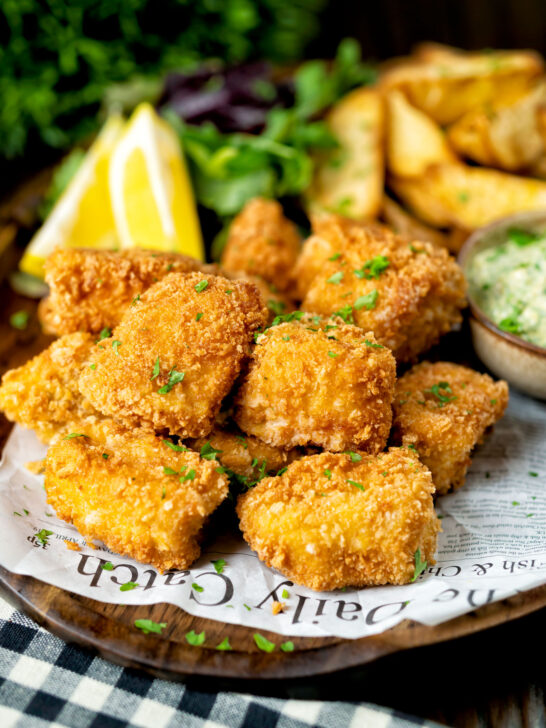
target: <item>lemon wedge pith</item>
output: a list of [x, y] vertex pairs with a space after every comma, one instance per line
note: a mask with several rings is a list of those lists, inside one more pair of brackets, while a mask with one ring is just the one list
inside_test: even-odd
[[109, 188], [116, 228], [122, 248], [138, 247], [159, 250], [175, 251], [203, 260], [204, 254], [202, 238], [191, 183], [176, 134], [166, 122], [161, 119], [149, 104], [141, 104], [134, 112], [116, 146], [111, 159], [109, 171]]
[[26, 273], [43, 278], [43, 263], [56, 247], [88, 247], [102, 249], [113, 248], [119, 246], [108, 189], [108, 171], [111, 154], [121, 134], [124, 124], [122, 117], [114, 116], [107, 121], [86, 155], [84, 160], [71, 181], [56, 203], [47, 219], [29, 243], [20, 263], [20, 269]]

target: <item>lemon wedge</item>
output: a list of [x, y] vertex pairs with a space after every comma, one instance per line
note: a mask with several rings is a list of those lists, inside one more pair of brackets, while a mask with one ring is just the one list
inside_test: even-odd
[[109, 172], [109, 188], [117, 231], [122, 248], [140, 247], [164, 251], [175, 251], [203, 260], [204, 256], [202, 237], [191, 184], [178, 138], [172, 128], [160, 118], [150, 104], [142, 103], [135, 109], [112, 155]]
[[31, 240], [20, 262], [20, 269], [25, 273], [43, 278], [43, 263], [56, 247], [85, 247], [105, 249], [119, 246], [108, 188], [108, 169], [111, 155], [124, 127], [124, 120], [119, 116], [113, 116], [106, 122], [71, 181], [56, 203], [43, 225]]

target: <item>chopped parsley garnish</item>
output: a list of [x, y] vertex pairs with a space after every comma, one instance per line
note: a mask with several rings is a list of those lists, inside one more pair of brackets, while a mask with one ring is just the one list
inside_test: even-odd
[[262, 635], [258, 633], [254, 633], [254, 640], [256, 644], [259, 649], [268, 653], [273, 652], [275, 648], [275, 644], [270, 641]]
[[497, 403], [497, 399], [490, 399], [490, 404], [492, 405], [496, 405]]
[[85, 434], [81, 433], [70, 433], [63, 438], [63, 440], [66, 440], [78, 437], [83, 437], [88, 438], [89, 436]]
[[330, 470], [329, 469], [325, 469], [323, 472], [324, 476], [328, 479], [331, 479], [332, 474]]
[[331, 262], [338, 260], [341, 256], [341, 252], [337, 252], [330, 257], [329, 256], [328, 261], [333, 261]]
[[360, 269], [353, 271], [356, 277], [360, 279], [378, 279], [383, 272], [389, 267], [390, 263], [387, 257], [381, 255], [377, 255], [372, 259], [365, 262]]
[[416, 254], [425, 254], [428, 252], [424, 249], [421, 249], [417, 248], [412, 244], [410, 242], [409, 247], [410, 251]]
[[533, 232], [517, 228], [509, 228], [507, 232], [507, 236], [509, 240], [517, 245], [522, 247], [534, 242], [541, 238], [541, 235]]
[[22, 330], [26, 329], [28, 323], [29, 317], [29, 312], [22, 310], [14, 313], [10, 316], [9, 322], [12, 327], [18, 330]]
[[188, 643], [193, 646], [199, 646], [203, 644], [205, 640], [205, 632], [203, 631], [198, 634], [193, 630], [189, 631], [185, 636]]
[[196, 314], [195, 321], [197, 322], [202, 318], [204, 314], [201, 312], [200, 312]]
[[139, 619], [134, 621], [134, 626], [139, 629], [145, 634], [154, 633], [161, 634], [163, 629], [167, 627], [167, 623], [157, 623], [151, 620], [147, 619]]
[[102, 453], [102, 458], [106, 460], [109, 458], [109, 454], [107, 453]]
[[518, 313], [514, 313], [509, 316], [503, 318], [498, 324], [501, 329], [506, 332], [511, 333], [517, 334], [522, 332], [522, 328], [520, 323], [518, 319], [519, 311]]
[[216, 460], [216, 455], [222, 453], [222, 450], [216, 449], [211, 445], [210, 441], [207, 441], [202, 447], [200, 451], [200, 455], [203, 459], [210, 460]]
[[281, 594], [281, 596], [284, 600], [285, 599], [289, 598], [289, 592], [285, 589], [284, 588]]
[[512, 505], [515, 506], [519, 506], [520, 504], [520, 502], [516, 501], [512, 501]]
[[469, 198], [469, 193], [466, 191], [459, 191], [457, 194], [457, 198], [459, 202], [464, 203], [468, 202]]
[[140, 299], [140, 294], [137, 294], [133, 299], [131, 303], [132, 306], [135, 306], [138, 301], [139, 303]]
[[95, 370], [96, 369], [96, 365], [97, 364], [93, 363], [89, 365], [89, 367], [91, 370]]
[[346, 482], [363, 491], [365, 491], [365, 487], [360, 483], [356, 481], [349, 479], [347, 479]]
[[188, 448], [182, 445], [177, 445], [172, 442], [169, 440], [165, 439], [161, 442], [175, 452], [187, 452]]
[[329, 332], [327, 331], [333, 330], [339, 328], [338, 325], [334, 325], [328, 324], [324, 327], [324, 332]]
[[170, 392], [175, 385], [183, 381], [185, 376], [185, 372], [179, 372], [173, 368], [169, 371], [167, 384], [166, 384], [158, 390], [158, 394], [166, 394]]
[[159, 375], [160, 371], [160, 360], [158, 355], [154, 364], [154, 365], [150, 379], [152, 381]]
[[276, 477], [278, 477], [284, 474], [287, 470], [288, 469], [286, 465], [285, 467], [282, 468], [277, 472]]
[[328, 351], [328, 356], [332, 358], [336, 358], [340, 355], [332, 351]]
[[417, 454], [418, 454], [418, 452], [415, 445], [412, 443], [408, 445], [407, 444], [407, 448], [411, 450]]
[[231, 295], [233, 291], [232, 289], [225, 289], [226, 296], [227, 295]]
[[99, 336], [99, 337], [96, 342], [97, 343], [102, 340], [111, 336], [112, 334], [111, 330], [107, 327], [105, 327], [100, 331]]
[[204, 588], [195, 582], [191, 585], [194, 590], [200, 593], [204, 591]]
[[243, 445], [244, 449], [248, 449], [248, 444], [245, 438], [242, 436], [237, 435], [236, 438], [239, 442]]
[[122, 344], [122, 342], [118, 340], [114, 340], [112, 343], [112, 347], [114, 350], [115, 354], [118, 354], [119, 345], [120, 347]]
[[163, 469], [163, 473], [166, 475], [176, 475], [179, 473], [178, 472], [170, 467], [166, 466], [164, 466]]
[[288, 341], [290, 340], [290, 336], [287, 335], [282, 337], [282, 340], [287, 342]]
[[442, 381], [436, 384], [432, 385], [429, 389], [425, 389], [424, 392], [432, 394], [438, 401], [437, 404], [438, 407], [442, 407], [446, 404], [458, 398], [455, 396], [448, 396], [453, 394], [450, 386], [448, 382]]
[[208, 285], [208, 280], [204, 279], [200, 281], [200, 282], [196, 284], [194, 288], [195, 288], [196, 292], [200, 293], [206, 289]]
[[225, 567], [227, 563], [222, 557], [218, 559], [210, 561], [213, 565], [216, 572], [216, 573], [221, 574], [223, 573], [224, 565]]
[[291, 641], [287, 641], [280, 644], [280, 649], [284, 652], [293, 652], [294, 650], [294, 643]]
[[344, 273], [341, 271], [339, 271], [329, 277], [326, 282], [331, 284], [338, 285], [340, 284], [344, 277]]
[[277, 326], [282, 323], [286, 323], [294, 321], [299, 321], [305, 316], [305, 312], [301, 311], [295, 311], [286, 314], [282, 314], [275, 317], [270, 326], [271, 327]]
[[228, 637], [225, 637], [223, 641], [216, 646], [216, 649], [222, 651], [227, 651], [232, 650]]
[[364, 343], [365, 343], [366, 346], [373, 348], [385, 348], [383, 345], [371, 342], [367, 338]]
[[534, 477], [538, 477], [539, 475], [539, 473], [533, 471], [529, 471], [528, 474], [529, 476]]
[[365, 307], [368, 310], [374, 309], [377, 303], [378, 293], [377, 289], [374, 289], [367, 294], [359, 297], [354, 303], [354, 309], [359, 310]]
[[286, 307], [286, 304], [282, 301], [271, 299], [267, 300], [267, 307], [270, 311], [276, 315], [282, 315], [282, 314]]
[[45, 529], [41, 529], [40, 531], [35, 534], [36, 539], [43, 545], [47, 545], [49, 536], [50, 536], [54, 533], [52, 531]]
[[345, 323], [354, 324], [353, 309], [351, 305], [345, 305], [340, 309], [332, 314], [332, 315], [341, 317]]
[[353, 451], [347, 451], [343, 454], [345, 454], [349, 455], [352, 462], [360, 462], [362, 459], [362, 455]]
[[104, 570], [111, 571], [114, 569], [112, 562], [108, 561], [102, 565], [102, 569]]
[[120, 586], [120, 591], [124, 592], [127, 591], [132, 590], [138, 586], [138, 583], [130, 581]]
[[251, 610], [251, 606], [250, 608], [247, 604], [243, 604], [244, 607], [249, 611]]
[[180, 481], [180, 482], [184, 482], [189, 480], [192, 481], [195, 479], [196, 473], [194, 469], [190, 469], [187, 474], [181, 476]]
[[413, 583], [417, 579], [419, 575], [423, 573], [427, 566], [427, 561], [421, 560], [421, 553], [419, 547], [414, 554], [414, 559], [415, 565], [414, 574], [411, 580]]

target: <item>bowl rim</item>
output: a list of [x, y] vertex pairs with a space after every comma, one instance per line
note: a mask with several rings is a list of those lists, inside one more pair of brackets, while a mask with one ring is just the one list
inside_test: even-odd
[[[474, 248], [485, 236], [500, 228], [510, 227], [516, 223], [525, 228], [525, 224], [540, 220], [546, 222], [546, 208], [539, 210], [522, 212], [500, 218], [489, 224], [478, 228], [466, 239], [457, 256], [457, 261], [462, 269], [466, 279], [467, 277], [465, 266]], [[546, 358], [546, 347], [542, 347], [527, 341], [512, 333], [504, 331], [488, 317], [478, 305], [468, 289], [467, 296], [471, 312], [476, 319], [491, 332], [507, 342], [536, 355]]]

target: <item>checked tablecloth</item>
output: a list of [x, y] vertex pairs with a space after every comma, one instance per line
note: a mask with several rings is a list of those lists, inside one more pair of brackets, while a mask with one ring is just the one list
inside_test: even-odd
[[182, 684], [155, 679], [143, 672], [122, 668], [97, 657], [85, 650], [67, 644], [39, 626], [0, 597], [0, 728], [123, 728], [127, 727], [152, 728], [407, 728], [417, 725], [432, 728], [438, 724], [402, 715], [388, 709], [361, 703], [286, 700], [226, 692], [202, 692], [187, 688]]

